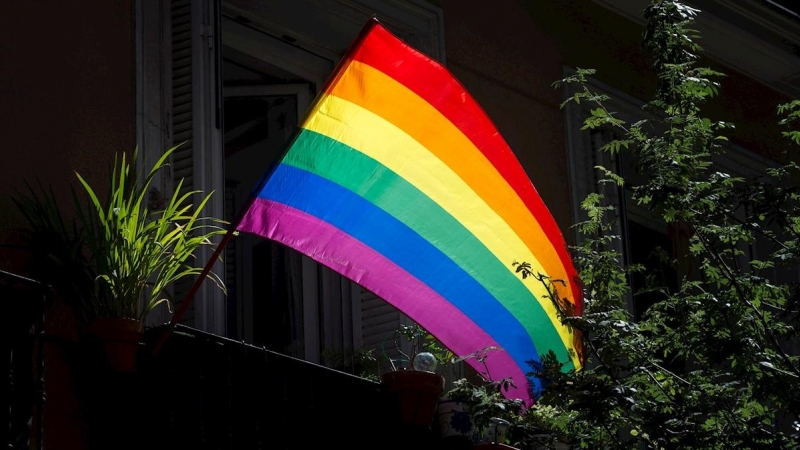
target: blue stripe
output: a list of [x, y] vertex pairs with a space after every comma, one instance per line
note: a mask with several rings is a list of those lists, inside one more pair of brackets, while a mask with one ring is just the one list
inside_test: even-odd
[[[507, 351], [524, 372], [530, 371], [529, 360], [540, 361], [539, 355], [527, 332], [517, 319], [480, 284], [471, 276], [432, 244], [401, 222], [366, 200], [341, 186], [307, 171], [285, 164], [280, 164], [260, 193], [258, 197], [287, 205], [327, 222], [372, 248], [417, 278], [450, 302], [494, 338], [503, 349]], [[538, 380], [531, 380], [535, 390], [540, 387]]]

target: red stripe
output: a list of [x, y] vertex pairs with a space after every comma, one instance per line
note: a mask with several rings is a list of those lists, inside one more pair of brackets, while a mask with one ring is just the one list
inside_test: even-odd
[[568, 276], [577, 313], [582, 313], [583, 303], [577, 275], [560, 229], [516, 157], [488, 116], [462, 85], [444, 66], [404, 43], [383, 27], [379, 25], [372, 27], [362, 44], [353, 50], [351, 58], [371, 66], [387, 74], [431, 104], [464, 133], [496, 168], [527, 206], [556, 250]]

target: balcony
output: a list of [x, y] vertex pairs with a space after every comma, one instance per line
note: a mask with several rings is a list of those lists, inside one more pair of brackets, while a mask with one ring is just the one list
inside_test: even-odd
[[47, 287], [13, 274], [0, 273], [0, 294], [9, 314], [3, 314], [10, 355], [9, 406], [8, 449], [262, 449], [290, 449], [339, 448], [354, 449], [433, 448], [437, 445], [430, 430], [404, 429], [392, 422], [393, 412], [378, 383], [260, 348], [178, 325], [156, 357], [151, 352], [162, 330], [149, 330], [140, 346], [137, 370], [130, 373], [113, 372], [97, 347], [86, 342], [43, 333]]
[[4, 334], [1, 372], [8, 375], [8, 389], [4, 391], [3, 398], [8, 399], [8, 407], [2, 407], [0, 423], [7, 423], [5, 441], [8, 449], [42, 449], [43, 409], [45, 395], [44, 391], [43, 364], [44, 359], [42, 341], [44, 308], [48, 292], [47, 286], [33, 280], [6, 272], [0, 270], [0, 301], [3, 309], [2, 320]]

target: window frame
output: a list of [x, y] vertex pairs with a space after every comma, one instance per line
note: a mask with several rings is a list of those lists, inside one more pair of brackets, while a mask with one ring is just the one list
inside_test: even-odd
[[[569, 171], [571, 203], [573, 222], [577, 223], [587, 219], [585, 212], [581, 208], [581, 203], [590, 192], [601, 192], [604, 196], [604, 205], [615, 205], [615, 227], [613, 232], [622, 238], [614, 242], [613, 248], [622, 255], [626, 265], [632, 260], [630, 249], [630, 239], [627, 229], [627, 221], [633, 221], [640, 225], [665, 234], [669, 232], [660, 220], [650, 218], [644, 209], [623, 201], [623, 189], [607, 184], [596, 190], [590, 185], [590, 180], [599, 180], [598, 171], [593, 168], [597, 165], [618, 169], [618, 162], [616, 158], [599, 151], [600, 145], [591, 142], [591, 134], [589, 130], [581, 130], [584, 119], [590, 116], [591, 104], [570, 102], [564, 107], [567, 137], [567, 155]], [[719, 170], [732, 176], [751, 177], [764, 173], [767, 168], [776, 167], [777, 163], [767, 158], [728, 141], [720, 144], [725, 148], [724, 154], [712, 156], [712, 162]], [[658, 117], [643, 110], [644, 102], [614, 88], [591, 77], [587, 77], [587, 88], [598, 94], [607, 95], [610, 99], [604, 103], [619, 118], [628, 123], [633, 123], [645, 119], [658, 119]], [[564, 98], [571, 98], [578, 92], [574, 86], [565, 85], [563, 91]], [[575, 75], [576, 69], [566, 65], [563, 70], [564, 77]], [[626, 300], [628, 310], [633, 313], [635, 309], [632, 294]], [[584, 240], [577, 230], [573, 229], [575, 242], [579, 244]], [[753, 243], [748, 250], [757, 256], [758, 243]]]
[[[331, 18], [330, 33], [337, 33], [337, 39], [351, 41], [371, 15], [376, 15], [386, 26], [418, 48], [444, 63], [444, 35], [442, 9], [424, 0], [395, 1], [391, 0], [299, 0], [289, 3], [264, 1], [260, 5], [262, 15], [257, 17], [220, 0], [186, 0], [192, 6], [192, 49], [193, 145], [197, 154], [193, 159], [193, 189], [223, 192], [225, 183], [221, 125], [221, 50], [223, 45], [248, 46], [246, 41], [225, 42], [226, 36], [222, 32], [222, 21], [238, 18], [252, 30], [245, 37], [265, 32], [289, 45], [305, 48], [312, 53], [332, 58], [335, 64], [343, 51], [330, 50], [328, 39], [313, 38], [313, 34], [285, 27], [292, 21], [281, 19], [287, 7], [301, 14], [316, 11], [317, 17]], [[171, 144], [173, 131], [170, 126], [172, 115], [171, 35], [170, 2], [150, 2], [146, 0], [136, 0], [136, 35], [137, 143], [143, 150], [141, 158], [145, 161], [154, 160]], [[219, 335], [226, 335], [227, 309], [225, 296], [212, 286], [205, 286], [196, 294], [193, 327]], [[361, 345], [361, 310], [359, 306], [367, 294], [363, 291], [347, 294], [360, 301], [353, 306], [353, 317], [346, 318], [354, 330], [352, 340], [355, 349]], [[284, 64], [299, 63], [293, 69], [320, 87], [328, 76], [289, 58]], [[224, 195], [215, 195], [205, 213], [217, 217], [224, 217]], [[173, 187], [172, 174], [166, 174], [154, 184], [161, 192], [169, 192]], [[152, 323], [163, 323], [171, 318], [167, 310], [152, 315]], [[197, 256], [197, 261], [208, 261], [214, 249], [209, 248]], [[213, 270], [217, 273], [223, 273], [222, 265], [217, 261]], [[329, 283], [328, 278], [322, 273], [318, 283]]]

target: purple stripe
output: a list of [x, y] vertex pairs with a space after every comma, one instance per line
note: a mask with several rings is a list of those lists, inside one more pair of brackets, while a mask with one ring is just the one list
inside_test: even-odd
[[[253, 233], [282, 243], [327, 266], [376, 294], [405, 313], [433, 335], [457, 355], [466, 355], [490, 346], [500, 347], [495, 341], [459, 310], [429, 287], [383, 256], [364, 244], [326, 222], [286, 205], [258, 198], [247, 212], [237, 230]], [[532, 404], [525, 373], [504, 350], [491, 351], [485, 361], [487, 368], [473, 359], [465, 361], [479, 372], [483, 372], [487, 369], [495, 381], [511, 376], [517, 386], [509, 389], [507, 396], [522, 399], [528, 405]]]

